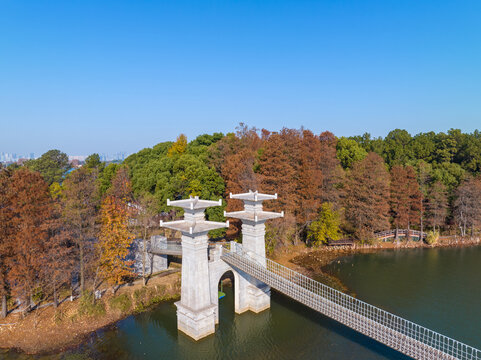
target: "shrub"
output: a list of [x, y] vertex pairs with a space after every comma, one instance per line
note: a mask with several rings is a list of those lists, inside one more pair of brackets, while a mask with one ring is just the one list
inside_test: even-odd
[[103, 301], [95, 301], [94, 294], [89, 291], [84, 291], [80, 299], [79, 304], [78, 313], [81, 317], [83, 315], [96, 317], [101, 316], [105, 314], [105, 307]]
[[128, 295], [126, 294], [122, 294], [111, 298], [109, 302], [111, 308], [118, 310], [123, 313], [124, 313], [128, 312], [132, 305], [132, 303]]
[[426, 238], [425, 240], [427, 244], [431, 245], [437, 242], [439, 238], [439, 232], [435, 231], [429, 231], [427, 234]]
[[45, 296], [42, 289], [39, 287], [34, 290], [32, 297], [33, 302], [36, 304], [44, 300]]
[[322, 203], [321, 210], [317, 220], [313, 221], [310, 225], [307, 232], [307, 237], [308, 243], [317, 246], [324, 243], [324, 244], [328, 242], [328, 240], [338, 240], [341, 238], [340, 225], [340, 216], [338, 212], [334, 210], [330, 203]]

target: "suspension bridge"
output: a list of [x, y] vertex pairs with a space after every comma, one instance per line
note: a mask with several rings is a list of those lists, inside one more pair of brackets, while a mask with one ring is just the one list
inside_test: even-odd
[[244, 211], [225, 213], [225, 217], [234, 217], [242, 220], [242, 244], [231, 242], [225, 246], [209, 244], [207, 235], [208, 231], [228, 226], [228, 223], [221, 223], [204, 220], [204, 211], [207, 207], [219, 205], [220, 202], [201, 200], [197, 198], [168, 202], [168, 204], [184, 208], [184, 220], [162, 223], [162, 226], [182, 232], [182, 243], [165, 243], [157, 249], [151, 249], [152, 253], [182, 255], [182, 275], [181, 300], [176, 303], [178, 329], [194, 339], [198, 340], [215, 332], [215, 324], [219, 322], [218, 307], [218, 283], [227, 270], [234, 273], [235, 312], [240, 314], [246, 311], [260, 312], [270, 307], [270, 292], [271, 288], [341, 323], [350, 328], [387, 346], [415, 359], [430, 360], [438, 359], [447, 360], [481, 360], [481, 351], [475, 348], [441, 334], [336, 290], [279, 264], [265, 257], [265, 221], [284, 215], [282, 214], [262, 211], [262, 201], [276, 199], [278, 195], [269, 195], [251, 192], [230, 196], [244, 201]]
[[416, 359], [441, 359], [445, 360], [462, 359], [470, 360], [481, 359], [481, 351], [393, 314], [343, 293], [270, 260], [254, 254], [244, 252], [241, 244], [231, 243], [231, 249], [223, 248], [222, 259], [233, 267], [242, 271], [265, 283], [280, 292], [325, 315], [357, 331], [402, 353]]

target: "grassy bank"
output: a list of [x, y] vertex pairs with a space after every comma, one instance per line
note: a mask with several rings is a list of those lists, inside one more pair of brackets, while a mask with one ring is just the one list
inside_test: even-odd
[[42, 354], [58, 352], [77, 345], [86, 339], [91, 333], [108, 326], [128, 316], [148, 309], [159, 302], [180, 298], [180, 272], [167, 271], [151, 278], [146, 287], [142, 286], [141, 280], [121, 287], [115, 296], [107, 290], [102, 298], [94, 301], [93, 294], [88, 294], [79, 299], [73, 301], [65, 300], [56, 309], [51, 306], [32, 311], [23, 319], [20, 314], [11, 314], [0, 322], [0, 348], [15, 349], [27, 354]]

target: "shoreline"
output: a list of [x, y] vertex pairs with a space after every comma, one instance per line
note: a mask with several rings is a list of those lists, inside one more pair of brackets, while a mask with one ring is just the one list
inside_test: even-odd
[[312, 278], [335, 289], [356, 297], [356, 294], [350, 289], [337, 277], [325, 269], [334, 262], [344, 257], [360, 253], [374, 253], [384, 251], [391, 251], [415, 249], [450, 248], [458, 248], [480, 246], [481, 242], [479, 238], [467, 238], [469, 239], [453, 240], [449, 239], [440, 241], [431, 245], [412, 241], [405, 243], [396, 244], [391, 242], [385, 242], [374, 244], [356, 244], [353, 246], [348, 246], [330, 247], [326, 246], [318, 248], [308, 248], [304, 245], [297, 245], [285, 250], [276, 255], [273, 259], [281, 264]]
[[[104, 331], [115, 328], [119, 322], [133, 315], [150, 310], [157, 304], [178, 298], [180, 294], [180, 273], [177, 271], [164, 274], [160, 274], [150, 279], [145, 289], [141, 285], [141, 281], [126, 285], [119, 289], [116, 298], [108, 294], [103, 296], [101, 301], [106, 307], [105, 314], [98, 317], [86, 316], [78, 317], [79, 299], [73, 302], [65, 301], [56, 310], [52, 307], [35, 310], [39, 313], [29, 313], [25, 319], [20, 319], [20, 314], [11, 314], [0, 322], [0, 354], [11, 354], [39, 356], [52, 356], [75, 349]], [[477, 246], [481, 245], [479, 238], [454, 242], [442, 241], [433, 245], [422, 244], [414, 242], [397, 244], [389, 243], [382, 243], [371, 245], [363, 245], [357, 244], [351, 247], [334, 247], [308, 248], [303, 244], [292, 246], [277, 253], [273, 259], [281, 264], [345, 293], [355, 297], [355, 293], [344, 285], [340, 279], [329, 273], [326, 267], [340, 258], [359, 253], [373, 253], [381, 251], [392, 250], [443, 248], [457, 248]], [[112, 308], [111, 300], [126, 295], [132, 300], [131, 305], [127, 311], [121, 311]], [[139, 300], [139, 292], [147, 293], [150, 303]], [[60, 320], [55, 319], [59, 313], [63, 314]]]
[[[11, 314], [0, 322], [0, 354], [10, 354], [40, 356], [53, 356], [77, 348], [99, 333], [115, 327], [117, 323], [133, 315], [148, 311], [161, 302], [171, 301], [180, 297], [180, 272], [170, 269], [149, 279], [146, 287], [142, 287], [142, 280], [130, 284], [126, 284], [119, 289], [115, 297], [108, 290], [96, 304], [100, 304], [105, 310], [96, 315], [79, 315], [80, 300], [71, 301], [65, 301], [56, 309], [51, 306], [37, 310], [29, 314], [22, 320], [19, 314]], [[118, 304], [120, 298], [124, 305]], [[11, 325], [1, 326], [1, 324], [13, 324]], [[117, 299], [117, 303], [111, 299]]]

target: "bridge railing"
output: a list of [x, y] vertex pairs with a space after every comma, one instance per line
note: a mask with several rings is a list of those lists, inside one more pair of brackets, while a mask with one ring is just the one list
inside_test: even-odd
[[[285, 279], [295, 287], [294, 291], [298, 291], [302, 288], [313, 294], [342, 307], [350, 314], [360, 316], [369, 323], [379, 325], [373, 330], [361, 331], [366, 334], [378, 331], [384, 331], [389, 328], [396, 333], [410, 338], [440, 352], [448, 358], [467, 360], [481, 360], [481, 351], [477, 349], [429, 329], [367, 303], [334, 289], [271, 260], [250, 252], [246, 253], [240, 244], [231, 242], [230, 250], [224, 249], [224, 256], [231, 256], [250, 261], [250, 266], [263, 267], [269, 272], [270, 276]], [[370, 336], [378, 340], [383, 338], [383, 334], [374, 335]], [[431, 359], [439, 358], [435, 356]], [[317, 298], [313, 295], [312, 299]]]
[[[409, 232], [410, 236], [420, 238], [422, 233], [422, 237], [424, 238], [427, 236], [426, 232], [422, 232], [417, 230], [413, 230], [411, 229], [408, 231], [407, 229], [398, 229], [397, 232], [398, 236], [407, 236], [408, 232]], [[374, 235], [376, 238], [380, 238], [393, 237], [397, 234], [395, 229], [393, 230], [388, 230], [375, 233]]]
[[180, 242], [174, 241], [157, 241], [156, 243], [152, 243], [148, 249], [148, 252], [156, 254], [160, 254], [167, 253], [171, 254], [176, 253], [181, 253], [182, 251], [182, 246]]

